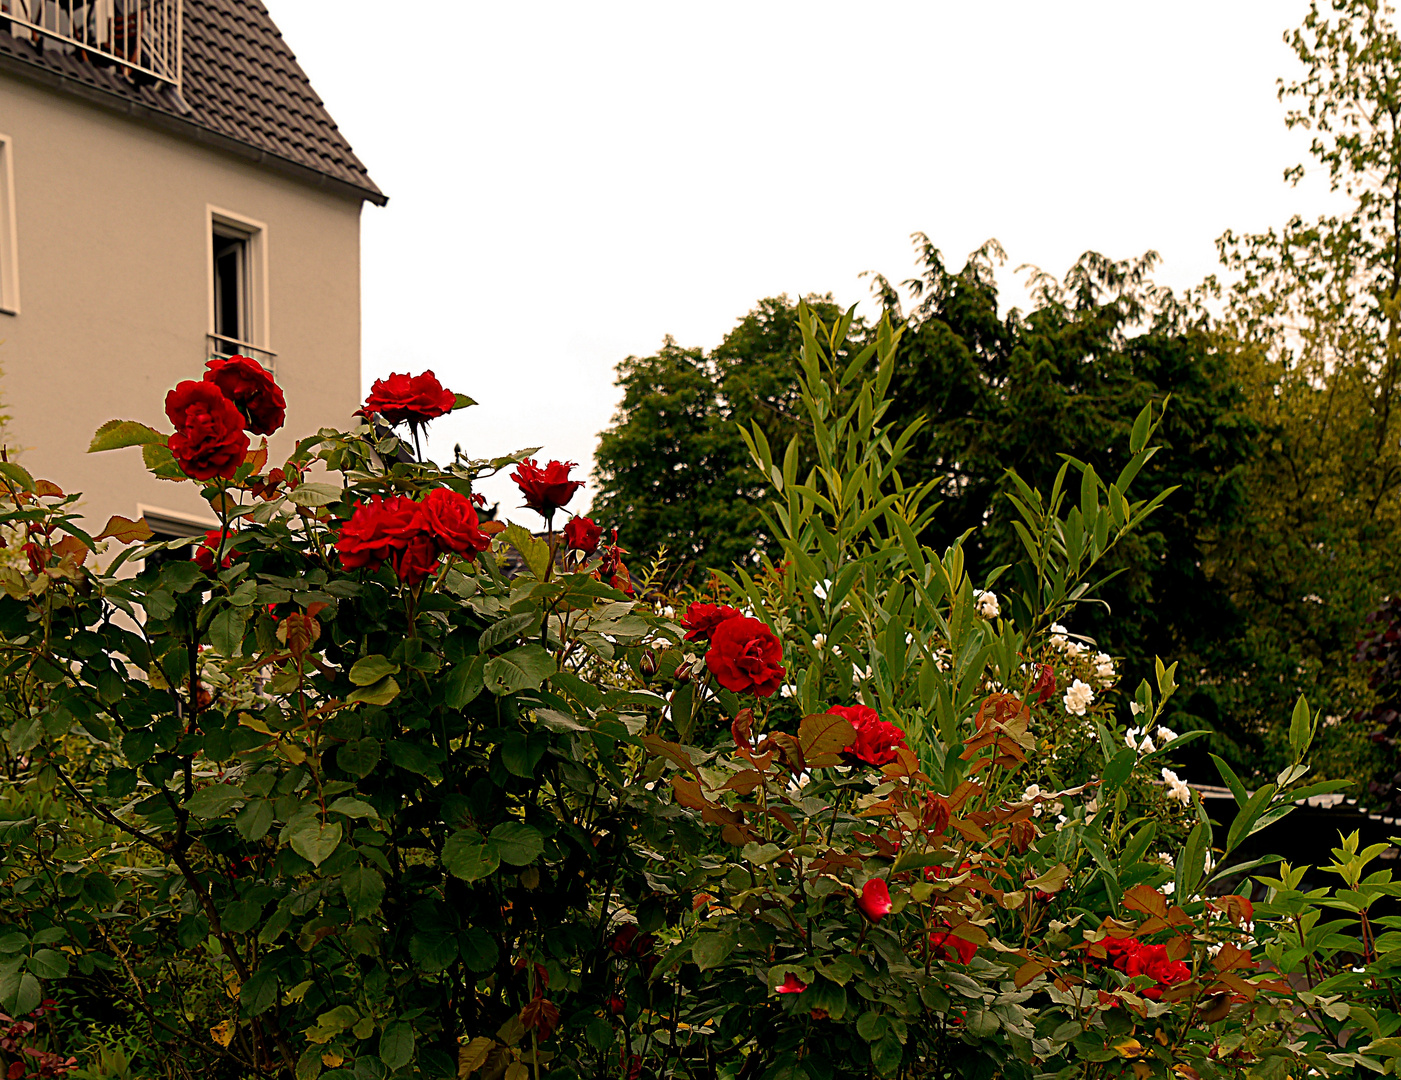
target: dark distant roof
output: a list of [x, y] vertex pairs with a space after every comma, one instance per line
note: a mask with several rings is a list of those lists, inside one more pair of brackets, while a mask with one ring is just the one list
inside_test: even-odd
[[260, 0], [184, 0], [182, 85], [179, 91], [169, 84], [134, 79], [119, 65], [97, 66], [79, 53], [64, 51], [53, 41], [34, 42], [0, 30], [0, 69], [41, 82], [317, 184], [383, 204], [387, 201], [332, 119]]

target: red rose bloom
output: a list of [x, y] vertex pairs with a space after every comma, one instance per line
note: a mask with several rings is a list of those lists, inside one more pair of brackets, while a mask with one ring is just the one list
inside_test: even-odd
[[177, 430], [169, 439], [169, 449], [186, 475], [197, 480], [208, 480], [216, 477], [231, 479], [248, 452], [249, 440], [243, 429], [244, 418], [231, 400], [213, 383], [185, 380], [168, 393], [165, 402], [166, 413]]
[[807, 989], [807, 984], [804, 983], [794, 974], [790, 972], [786, 974], [784, 981], [780, 986], [776, 988], [776, 992], [780, 994], [791, 994], [800, 993]]
[[431, 575], [436, 567], [440, 552], [432, 536], [424, 530], [411, 535], [400, 549], [396, 550], [393, 560], [393, 567], [400, 580], [413, 586]]
[[1192, 978], [1190, 970], [1183, 962], [1170, 960], [1164, 945], [1146, 945], [1134, 938], [1106, 939], [1103, 944], [1115, 968], [1130, 977], [1146, 976], [1154, 980], [1157, 985], [1148, 987], [1141, 991], [1142, 995], [1153, 1000], [1160, 999], [1165, 989]]
[[[214, 559], [220, 544], [221, 531], [217, 529], [207, 531], [204, 539], [197, 548], [192, 559], [205, 573], [211, 575], [215, 572]], [[225, 554], [221, 562], [222, 568], [227, 568], [231, 566], [233, 559], [232, 553]], [[226, 539], [225, 546], [226, 553], [230, 548]], [[230, 534], [224, 534], [227, 538]]]
[[373, 570], [406, 548], [410, 536], [415, 533], [420, 506], [404, 496], [394, 495], [386, 498], [376, 495], [371, 501], [358, 503], [350, 519], [342, 527], [336, 545], [343, 569], [369, 568]]
[[598, 549], [602, 534], [602, 528], [589, 518], [576, 515], [565, 524], [563, 531], [568, 548], [588, 555], [593, 553]]
[[430, 369], [420, 375], [392, 374], [386, 379], [375, 380], [363, 408], [362, 413], [378, 413], [391, 424], [406, 422], [418, 424], [443, 415], [452, 410], [456, 402], [456, 395], [442, 386]]
[[722, 622], [712, 630], [710, 647], [705, 657], [706, 664], [722, 687], [736, 693], [751, 692], [762, 697], [770, 696], [778, 690], [786, 669], [781, 664], [782, 646], [770, 629], [760, 620], [737, 614]]
[[936, 950], [945, 959], [967, 965], [976, 953], [978, 945], [947, 931], [935, 931], [930, 934], [929, 941], [931, 948]]
[[739, 610], [731, 606], [700, 603], [691, 603], [682, 619], [682, 628], [687, 630], [684, 640], [709, 639], [713, 631], [721, 622], [742, 614]]
[[542, 470], [533, 459], [525, 459], [510, 476], [518, 485], [525, 497], [526, 505], [547, 518], [551, 517], [555, 510], [567, 504], [577, 490], [584, 486], [584, 482], [569, 479], [569, 473], [578, 463], [550, 461]]
[[442, 550], [464, 555], [472, 560], [477, 552], [488, 550], [492, 539], [481, 531], [479, 519], [471, 499], [447, 488], [437, 488], [429, 492], [420, 505], [420, 525], [433, 539]]
[[214, 384], [233, 402], [245, 419], [246, 430], [259, 435], [271, 435], [285, 423], [285, 401], [283, 393], [269, 373], [256, 360], [238, 355], [226, 359], [218, 358], [208, 360], [205, 381]]
[[905, 733], [897, 725], [882, 721], [874, 710], [864, 705], [835, 706], [827, 710], [829, 714], [839, 716], [849, 721], [857, 733], [855, 739], [845, 752], [846, 756], [855, 761], [878, 767], [891, 763], [897, 759], [896, 748], [905, 746]]
[[892, 910], [892, 903], [887, 883], [882, 879], [874, 878], [867, 881], [857, 902], [857, 906], [867, 918], [877, 921]]

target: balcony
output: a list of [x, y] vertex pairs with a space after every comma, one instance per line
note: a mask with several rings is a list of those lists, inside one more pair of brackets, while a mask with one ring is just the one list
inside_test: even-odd
[[179, 85], [182, 0], [0, 0], [0, 31], [30, 42], [38, 49], [52, 49], [72, 54], [97, 66], [118, 66], [141, 78]]

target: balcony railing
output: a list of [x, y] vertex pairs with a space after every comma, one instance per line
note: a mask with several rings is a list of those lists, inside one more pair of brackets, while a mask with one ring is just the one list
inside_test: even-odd
[[0, 31], [31, 42], [39, 48], [50, 48], [73, 54], [98, 66], [115, 65], [154, 79], [179, 85], [181, 60], [182, 0], [0, 0]]
[[257, 360], [261, 366], [271, 374], [276, 375], [276, 353], [230, 337], [214, 334], [208, 334], [208, 359], [225, 358], [235, 355], [241, 355]]

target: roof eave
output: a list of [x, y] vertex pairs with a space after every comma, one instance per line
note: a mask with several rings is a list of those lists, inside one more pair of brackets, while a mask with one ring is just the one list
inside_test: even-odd
[[387, 205], [388, 197], [371, 183], [367, 186], [357, 185], [260, 148], [226, 136], [176, 115], [152, 108], [90, 85], [48, 68], [5, 53], [0, 53], [0, 70], [46, 87], [63, 91], [98, 106], [277, 171], [303, 182], [342, 195], [368, 201], [378, 206]]

